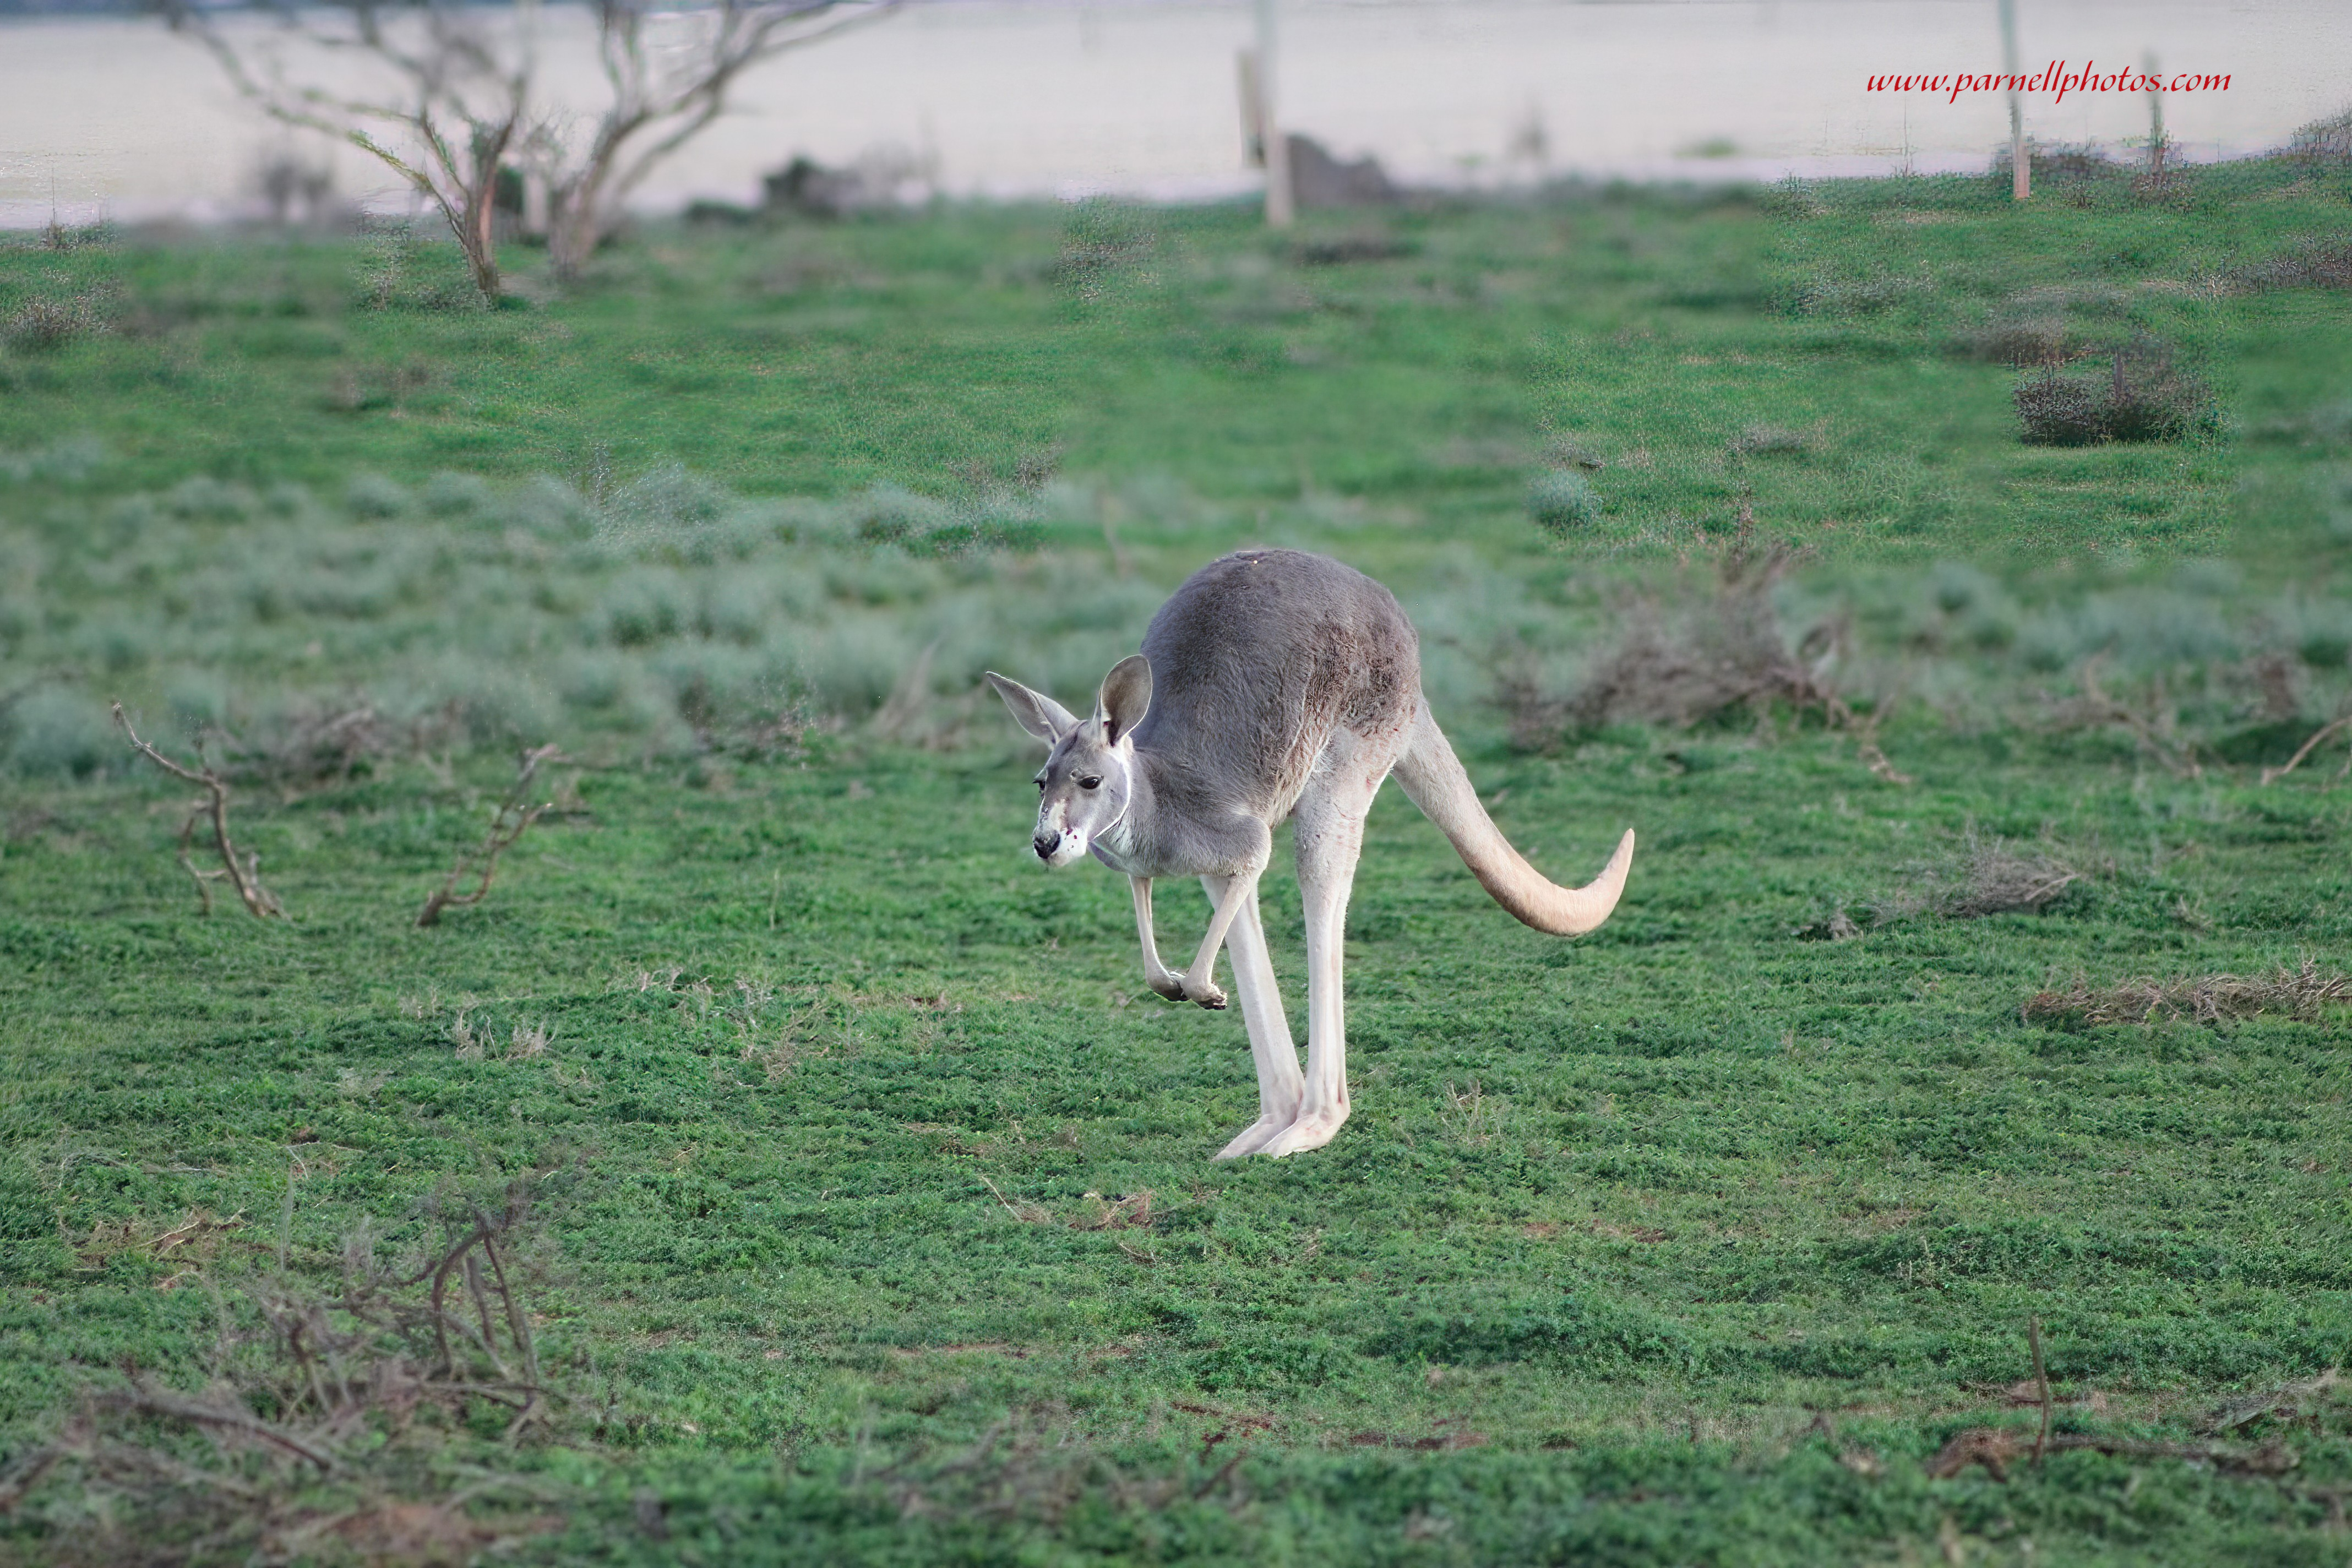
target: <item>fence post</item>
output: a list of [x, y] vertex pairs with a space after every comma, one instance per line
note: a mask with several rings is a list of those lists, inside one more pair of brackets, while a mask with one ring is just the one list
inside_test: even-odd
[[2030, 159], [2022, 128], [2021, 93], [2017, 84], [2021, 76], [2017, 31], [2016, 0], [2000, 0], [1999, 11], [2004, 58], [2004, 70], [2008, 79], [2007, 98], [2012, 161], [2012, 199], [2021, 202], [2031, 197], [2031, 176]]

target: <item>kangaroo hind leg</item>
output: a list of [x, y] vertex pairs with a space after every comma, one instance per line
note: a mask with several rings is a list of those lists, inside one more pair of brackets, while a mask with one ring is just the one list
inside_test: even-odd
[[1333, 798], [1302, 800], [1294, 817], [1298, 873], [1304, 907], [1308, 967], [1308, 1056], [1302, 1099], [1293, 1122], [1258, 1151], [1274, 1158], [1319, 1147], [1330, 1141], [1349, 1118], [1350, 1108], [1346, 1079], [1344, 1001], [1342, 966], [1345, 917], [1376, 778], [1369, 787]]
[[[1223, 1160], [1255, 1152], [1293, 1122], [1304, 1092], [1304, 1082], [1276, 983], [1252, 879], [1250, 896], [1237, 908], [1225, 941], [1258, 1079], [1261, 1105], [1257, 1119], [1237, 1135], [1215, 1156]], [[1207, 876], [1202, 881], [1213, 905], [1222, 910], [1232, 898], [1233, 878]]]

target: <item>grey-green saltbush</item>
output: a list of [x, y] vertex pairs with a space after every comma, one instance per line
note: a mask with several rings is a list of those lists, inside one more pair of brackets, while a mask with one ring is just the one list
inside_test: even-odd
[[206, 476], [194, 476], [177, 484], [164, 498], [165, 508], [173, 516], [188, 521], [231, 522], [247, 521], [254, 512], [255, 500], [250, 491], [240, 486], [228, 484]]
[[478, 475], [444, 470], [430, 477], [423, 488], [421, 499], [427, 512], [437, 517], [460, 517], [478, 515], [490, 510], [495, 499], [488, 483]]
[[1558, 537], [1565, 537], [1597, 523], [1602, 512], [1600, 498], [1589, 480], [1580, 473], [1565, 470], [1549, 470], [1537, 474], [1528, 484], [1526, 504], [1530, 517], [1540, 527]]
[[383, 475], [364, 472], [352, 477], [346, 490], [346, 506], [353, 516], [371, 519], [393, 519], [407, 514], [412, 499], [407, 490], [396, 481]]
[[87, 775], [100, 769], [111, 759], [116, 743], [104, 709], [84, 693], [52, 688], [32, 692], [15, 703], [6, 715], [6, 753], [12, 768], [20, 773]]

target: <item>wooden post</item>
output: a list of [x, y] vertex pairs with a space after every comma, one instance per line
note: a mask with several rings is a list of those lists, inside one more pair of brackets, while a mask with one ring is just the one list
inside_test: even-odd
[[2160, 175], [2164, 173], [2167, 153], [2157, 58], [2151, 49], [2144, 56], [2144, 71], [2149, 84], [2147, 93], [2151, 127], [2148, 159], [2150, 172]]
[[1243, 49], [1237, 56], [1237, 79], [1246, 163], [1251, 167], [1265, 168], [1267, 163], [1264, 103], [1258, 58], [1255, 49]]
[[1257, 40], [1255, 58], [1258, 105], [1257, 122], [1261, 130], [1265, 172], [1265, 222], [1272, 228], [1287, 228], [1294, 219], [1294, 200], [1286, 137], [1280, 125], [1277, 91], [1276, 0], [1258, 0], [1255, 7]]
[[2021, 94], [2016, 83], [2021, 73], [2017, 33], [2016, 0], [2000, 0], [1999, 15], [2002, 37], [2005, 73], [2009, 80], [2007, 95], [2012, 160], [2012, 199], [2021, 201], [2031, 198], [2030, 158], [2022, 128]]

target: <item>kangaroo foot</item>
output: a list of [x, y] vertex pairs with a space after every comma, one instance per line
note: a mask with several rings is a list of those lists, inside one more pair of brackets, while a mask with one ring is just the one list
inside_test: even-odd
[[1330, 1110], [1304, 1112], [1259, 1147], [1256, 1152], [1270, 1158], [1277, 1158], [1321, 1147], [1330, 1142], [1349, 1116], [1349, 1108], [1343, 1105]]
[[1294, 1112], [1277, 1112], [1263, 1115], [1234, 1138], [1214, 1158], [1218, 1160], [1228, 1160], [1257, 1152], [1272, 1139], [1283, 1131], [1295, 1119]]
[[1204, 1008], [1223, 1011], [1228, 1005], [1228, 995], [1206, 976], [1197, 979], [1188, 974], [1180, 978], [1182, 995]]

